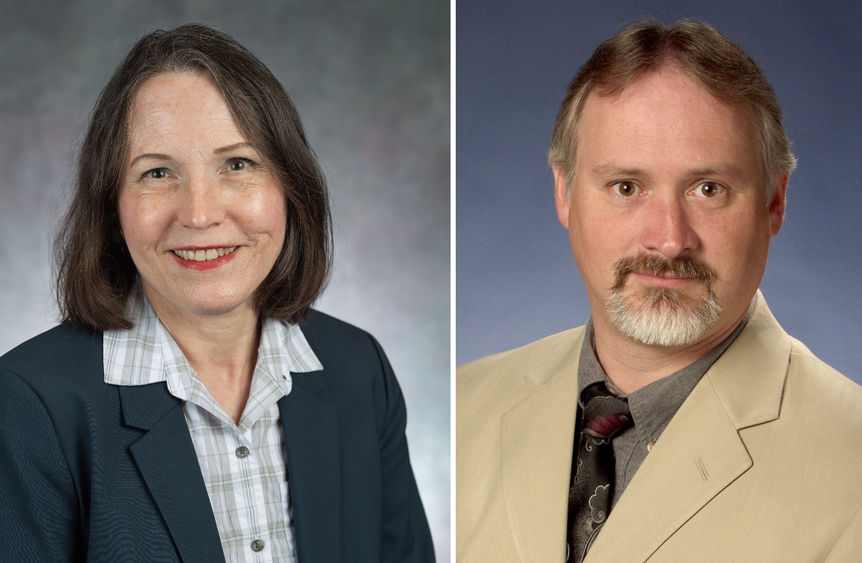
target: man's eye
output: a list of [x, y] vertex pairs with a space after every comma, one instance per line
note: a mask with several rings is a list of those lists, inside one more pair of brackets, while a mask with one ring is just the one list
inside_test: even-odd
[[167, 177], [168, 173], [167, 169], [163, 168], [157, 168], [146, 171], [142, 176], [145, 179], [163, 179]]
[[720, 193], [723, 188], [719, 184], [712, 182], [701, 182], [695, 189], [695, 194], [708, 198], [714, 197]]
[[612, 187], [615, 193], [621, 196], [626, 197], [634, 196], [637, 192], [637, 186], [632, 182], [616, 182]]

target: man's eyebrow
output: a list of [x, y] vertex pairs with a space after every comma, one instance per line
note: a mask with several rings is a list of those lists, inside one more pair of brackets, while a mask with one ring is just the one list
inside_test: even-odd
[[[612, 164], [593, 166], [588, 172], [594, 177], [600, 178], [609, 176], [614, 177], [638, 177], [643, 176], [647, 173], [643, 169]], [[717, 165], [713, 165], [695, 168], [686, 171], [686, 176], [692, 176], [739, 175], [742, 173], [740, 167], [732, 163], [724, 163]]]
[[628, 167], [612, 164], [596, 165], [590, 169], [590, 174], [594, 177], [621, 176], [640, 176], [644, 174], [643, 170], [638, 168]]
[[696, 168], [689, 171], [689, 176], [710, 176], [728, 172], [728, 167], [724, 166], [724, 167], [709, 166], [711, 167]]
[[694, 168], [688, 171], [688, 175], [694, 177], [704, 177], [715, 176], [736, 177], [745, 176], [742, 168], [734, 163], [729, 162], [727, 163], [720, 163], [716, 165]]

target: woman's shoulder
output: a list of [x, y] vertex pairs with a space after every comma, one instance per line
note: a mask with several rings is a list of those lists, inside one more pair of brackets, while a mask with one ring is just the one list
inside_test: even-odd
[[323, 365], [325, 370], [333, 371], [345, 369], [353, 373], [367, 371], [359, 368], [366, 368], [369, 373], [380, 373], [381, 370], [390, 371], [389, 363], [379, 343], [370, 333], [356, 326], [316, 310], [312, 309], [299, 326], [312, 349]]
[[316, 354], [319, 350], [324, 353], [331, 351], [336, 351], [340, 354], [350, 351], [359, 352], [379, 347], [373, 336], [363, 329], [344, 321], [312, 308], [305, 319], [298, 324]]
[[315, 309], [309, 309], [307, 317], [302, 321], [299, 324], [305, 334], [322, 334], [329, 335], [336, 334], [347, 337], [354, 338], [366, 338], [370, 335], [364, 330], [352, 324]]
[[24, 342], [0, 357], [0, 378], [14, 374], [33, 388], [46, 387], [62, 387], [66, 384], [80, 388], [103, 382], [102, 353], [102, 333], [72, 326], [71, 324], [63, 323]]
[[310, 346], [323, 367], [323, 371], [306, 374], [294, 374], [294, 383], [314, 389], [323, 389], [322, 382], [326, 380], [325, 393], [328, 401], [337, 406], [342, 413], [362, 413], [357, 420], [367, 420], [369, 409], [373, 412], [373, 418], [380, 425], [391, 423], [404, 424], [399, 417], [403, 417], [404, 401], [395, 374], [381, 346], [369, 332], [319, 311], [311, 310], [305, 320], [299, 325]]

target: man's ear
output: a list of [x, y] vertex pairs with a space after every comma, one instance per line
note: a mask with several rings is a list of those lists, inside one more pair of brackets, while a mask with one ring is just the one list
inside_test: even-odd
[[552, 167], [554, 176], [555, 194], [555, 205], [560, 223], [568, 230], [569, 225], [569, 214], [571, 203], [567, 188], [567, 177], [568, 175], [562, 166], [555, 163]]
[[784, 220], [786, 205], [786, 191], [789, 178], [789, 173], [775, 181], [775, 185], [769, 201], [768, 208], [770, 223], [770, 232], [771, 236], [778, 235]]

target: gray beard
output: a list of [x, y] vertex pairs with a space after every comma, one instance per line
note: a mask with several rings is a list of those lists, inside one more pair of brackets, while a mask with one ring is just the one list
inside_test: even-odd
[[685, 305], [692, 300], [680, 291], [667, 288], [644, 288], [641, 305], [637, 306], [627, 299], [621, 287], [615, 287], [611, 290], [606, 307], [610, 319], [623, 334], [642, 344], [654, 346], [673, 347], [690, 345], [698, 342], [717, 321], [722, 308], [718, 302], [710, 281], [706, 281], [706, 294], [697, 300], [696, 306], [693, 311]]

